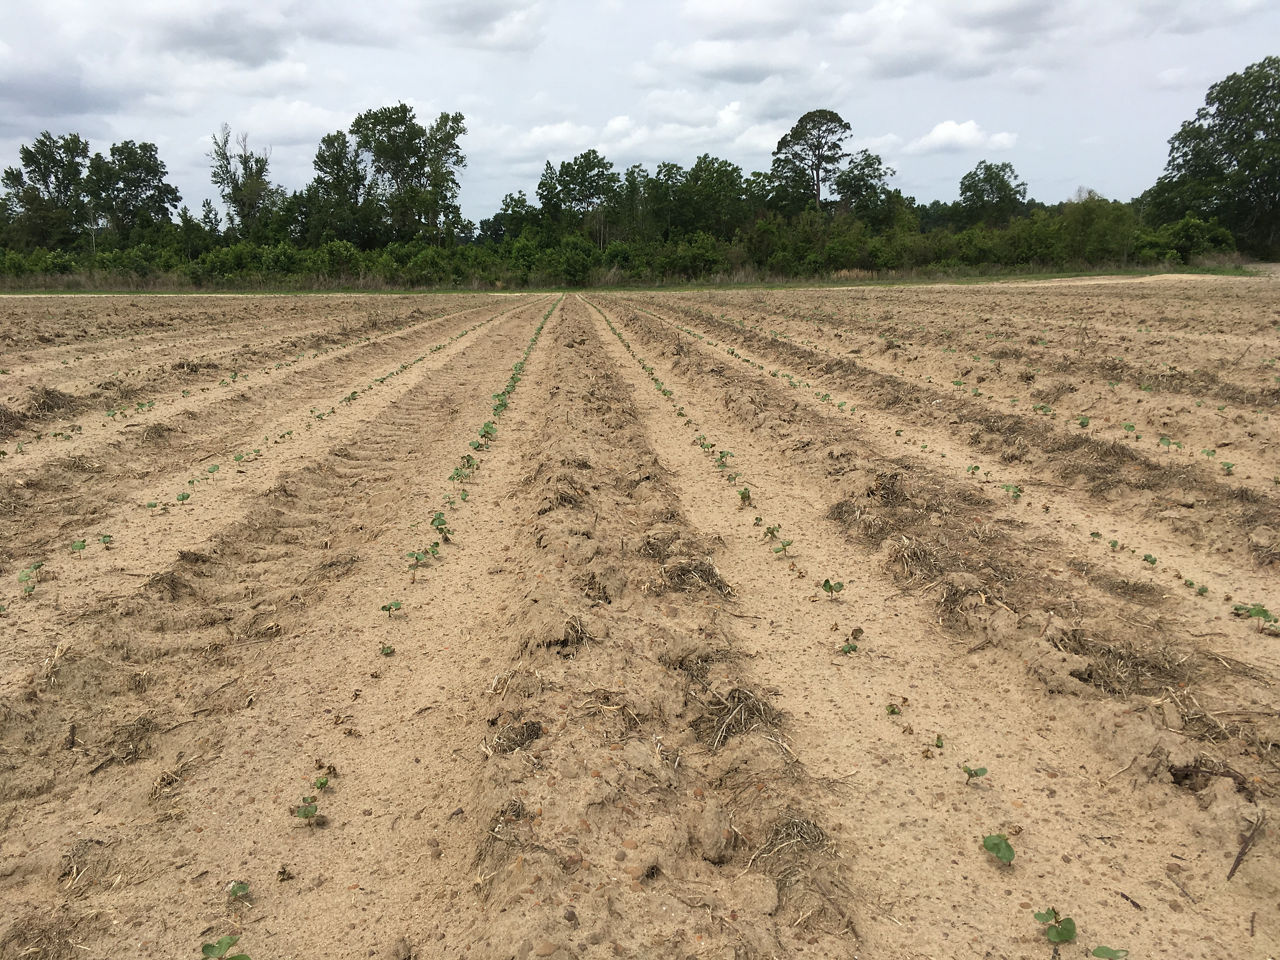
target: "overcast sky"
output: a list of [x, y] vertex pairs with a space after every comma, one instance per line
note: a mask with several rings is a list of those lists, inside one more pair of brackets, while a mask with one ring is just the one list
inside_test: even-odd
[[894, 184], [921, 201], [956, 198], [959, 178], [980, 160], [1011, 161], [1035, 198], [1054, 203], [1086, 185], [1111, 198], [1128, 199], [1148, 187], [1163, 169], [1169, 136], [1202, 105], [1208, 85], [1280, 50], [1280, 3], [1270, 0], [660, 0], [627, 3], [620, 0], [371, 0], [363, 4], [325, 0], [48, 0], [9, 5], [0, 27], [0, 166], [16, 165], [19, 146], [44, 130], [79, 133], [104, 153], [119, 140], [155, 141], [173, 182], [194, 211], [213, 192], [208, 179], [209, 136], [224, 121], [271, 153], [271, 178], [291, 191], [307, 183], [319, 137], [349, 124], [361, 110], [405, 101], [426, 124], [441, 111], [463, 112], [469, 132], [461, 143], [469, 161], [462, 178], [463, 213], [474, 221], [493, 213], [505, 192], [533, 192], [542, 166], [595, 147], [621, 170], [633, 163], [692, 162], [705, 151], [752, 170], [767, 170], [775, 143], [800, 115], [816, 107], [836, 110], [853, 126], [853, 147], [870, 147], [899, 172]]

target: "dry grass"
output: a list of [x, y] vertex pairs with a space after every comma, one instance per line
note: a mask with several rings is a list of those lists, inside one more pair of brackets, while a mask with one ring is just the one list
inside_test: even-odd
[[50, 387], [45, 386], [36, 389], [27, 405], [27, 416], [32, 419], [47, 419], [74, 412], [84, 406], [85, 402], [83, 399]]
[[893, 540], [889, 545], [887, 562], [891, 569], [901, 569], [901, 576], [912, 582], [933, 579], [943, 571], [941, 560], [931, 548], [918, 539], [913, 540], [905, 535]]
[[732, 588], [719, 572], [709, 557], [693, 558], [682, 558], [663, 564], [659, 580], [649, 583], [650, 592], [659, 593], [670, 591], [685, 592], [709, 591], [725, 598], [733, 598], [735, 594]]
[[487, 757], [499, 754], [509, 754], [522, 749], [542, 736], [544, 727], [541, 722], [534, 720], [519, 722], [511, 722], [502, 726], [493, 736], [482, 741], [481, 748]]
[[1058, 649], [1087, 658], [1089, 665], [1083, 680], [1113, 695], [1125, 697], [1135, 694], [1154, 695], [1173, 689], [1184, 689], [1198, 673], [1199, 663], [1194, 653], [1183, 650], [1159, 636], [1153, 636], [1147, 645], [1131, 639], [1113, 639], [1100, 636], [1086, 636], [1082, 630], [1074, 629], [1050, 638], [1051, 644]]
[[779, 713], [755, 692], [737, 686], [723, 696], [712, 691], [713, 700], [707, 704], [707, 712], [694, 723], [694, 729], [699, 739], [713, 750], [717, 750], [733, 737], [749, 731], [759, 726], [772, 727], [779, 721]]

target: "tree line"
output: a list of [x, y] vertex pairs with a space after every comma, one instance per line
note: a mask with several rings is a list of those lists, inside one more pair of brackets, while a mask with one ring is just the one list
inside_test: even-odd
[[545, 167], [531, 199], [523, 190], [505, 195], [498, 210], [475, 225], [462, 216], [459, 200], [466, 118], [446, 111], [424, 124], [406, 103], [361, 112], [348, 127], [320, 138], [311, 182], [291, 193], [271, 180], [270, 154], [224, 124], [211, 138], [210, 179], [222, 206], [205, 199], [198, 214], [183, 205], [154, 144], [125, 141], [98, 153], [80, 135], [41, 133], [3, 173], [0, 203], [0, 278], [13, 285], [57, 279], [114, 284], [236, 285], [503, 286], [827, 277], [849, 271], [1056, 269], [1187, 263], [1199, 256], [1237, 251], [1265, 259], [1280, 253], [1280, 57], [1269, 57], [1210, 87], [1203, 107], [1172, 136], [1166, 171], [1149, 190], [1125, 203], [1082, 189], [1070, 200], [1048, 205], [1031, 198], [1012, 164], [982, 161], [960, 178], [957, 201], [920, 203], [891, 185], [895, 172], [871, 151], [845, 149], [853, 130], [835, 110], [804, 113], [777, 144], [769, 171], [747, 173], [729, 160], [704, 154], [687, 167], [669, 162], [618, 169], [594, 148]]

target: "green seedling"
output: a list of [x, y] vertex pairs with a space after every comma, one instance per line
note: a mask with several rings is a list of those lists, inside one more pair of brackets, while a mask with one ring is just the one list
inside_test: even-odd
[[1019, 485], [1013, 484], [1002, 484], [1001, 488], [1010, 494], [1013, 500], [1018, 501], [1022, 497], [1023, 490]]
[[944, 746], [943, 739], [940, 734], [935, 737], [935, 747], [942, 750]]
[[1015, 853], [1005, 834], [985, 835], [983, 841], [983, 847], [1005, 865], [1010, 865], [1015, 857]]
[[466, 502], [469, 496], [468, 490], [464, 489], [459, 492], [459, 497], [461, 501]]
[[1153, 566], [1157, 565], [1157, 558], [1149, 553], [1143, 556], [1143, 561]]
[[851, 642], [847, 642], [839, 648], [839, 652], [845, 655], [847, 655], [858, 651], [858, 644]]
[[227, 888], [228, 898], [233, 901], [249, 902], [250, 892], [250, 888], [248, 882], [237, 881], [229, 884]]
[[773, 548], [773, 552], [787, 557], [787, 548], [792, 545], [793, 541], [788, 539], [789, 540], [782, 540], [780, 545]]
[[895, 703], [890, 703], [886, 705], [886, 713], [891, 716], [896, 716], [902, 713], [901, 707]]
[[43, 562], [38, 562], [20, 571], [17, 577], [18, 582], [22, 585], [22, 591], [24, 596], [30, 595], [34, 592], [37, 579], [37, 574], [44, 564]]
[[416, 582], [416, 575], [417, 571], [422, 564], [426, 562], [427, 558], [434, 555], [425, 550], [413, 551], [408, 552], [406, 556], [411, 561], [409, 568], [411, 575], [411, 584]]
[[973, 780], [981, 778], [987, 775], [988, 771], [985, 767], [970, 768], [967, 764], [961, 764], [961, 770], [966, 774], [966, 785], [969, 785]]
[[247, 955], [242, 953], [228, 956], [228, 952], [238, 942], [239, 936], [222, 936], [216, 943], [207, 943], [202, 946], [202, 956], [208, 958], [222, 958], [222, 960], [251, 960]]
[[980, 470], [980, 466], [976, 464], [966, 467], [966, 474], [971, 476], [975, 474]]
[[1196, 592], [1198, 596], [1204, 596], [1208, 594], [1209, 588], [1206, 586], [1202, 585], [1197, 588]]
[[749, 488], [744, 487], [737, 491], [740, 498], [740, 508], [744, 508], [751, 504], [751, 494]]
[[1129, 422], [1123, 423], [1123, 428], [1126, 432], [1133, 433], [1136, 429], [1136, 424]]
[[314, 822], [318, 814], [317, 797], [313, 795], [311, 796], [303, 796], [301, 799], [301, 804], [293, 808], [294, 815], [308, 823], [309, 825]]
[[1118, 551], [1120, 545], [1118, 540], [1114, 539], [1109, 541], [1109, 545], [1112, 551]]
[[765, 538], [774, 540], [778, 539], [778, 533], [781, 528], [781, 524], [776, 525], [765, 526]]
[[149, 501], [144, 505], [149, 509], [155, 509], [159, 504], [155, 501]]
[[832, 582], [829, 578], [824, 580], [821, 586], [824, 592], [826, 592], [831, 600], [835, 600], [835, 595], [844, 589], [844, 584], [841, 582]]
[[1090, 956], [1097, 958], [1103, 958], [1103, 960], [1124, 960], [1129, 954], [1128, 949], [1118, 949], [1105, 946], [1098, 946], [1091, 951]]
[[1272, 624], [1280, 622], [1280, 618], [1278, 618], [1260, 603], [1251, 604], [1236, 604], [1232, 610], [1234, 616], [1250, 619], [1259, 619], [1262, 624]]
[[319, 792], [323, 792], [328, 787], [329, 781], [329, 776], [319, 776], [313, 782], [313, 787]]
[[440, 537], [442, 542], [447, 543], [451, 542], [452, 532], [448, 527], [443, 512], [436, 512], [430, 522], [432, 526]]
[[71, 545], [71, 550], [74, 554], [78, 554], [86, 549], [86, 540], [74, 540]]
[[1094, 539], [1101, 539], [1102, 535], [1100, 532], [1090, 532], [1090, 537]]
[[380, 654], [385, 657], [389, 657], [395, 654], [395, 647], [389, 644], [385, 644], [380, 647]]
[[1034, 913], [1035, 920], [1047, 925], [1045, 933], [1049, 941], [1056, 944], [1069, 943], [1075, 940], [1077, 933], [1074, 920], [1068, 917], [1061, 917], [1056, 908], [1050, 907], [1047, 911]]
[[177, 494], [176, 499], [178, 503], [184, 503], [190, 499], [191, 495], [188, 491]]
[[394, 611], [399, 611], [402, 607], [402, 602], [396, 599], [385, 604], [380, 607], [382, 611], [387, 613], [389, 618], [390, 618]]
[[1087, 416], [1082, 415], [1077, 418], [1077, 422], [1081, 428], [1086, 428], [1090, 425], [1091, 419]]
[[1233, 475], [1233, 469], [1236, 463], [1224, 461], [1220, 463], [1225, 475], [1229, 476]]
[[753, 526], [758, 527], [762, 525], [763, 521], [762, 517], [756, 516], [753, 522]]

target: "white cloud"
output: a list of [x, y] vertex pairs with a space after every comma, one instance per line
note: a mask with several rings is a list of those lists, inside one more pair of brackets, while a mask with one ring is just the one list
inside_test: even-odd
[[1017, 134], [1008, 132], [988, 133], [973, 120], [960, 123], [953, 120], [946, 120], [937, 124], [926, 134], [908, 144], [904, 152], [911, 154], [920, 154], [982, 150], [1005, 151], [1013, 148], [1017, 141]]

